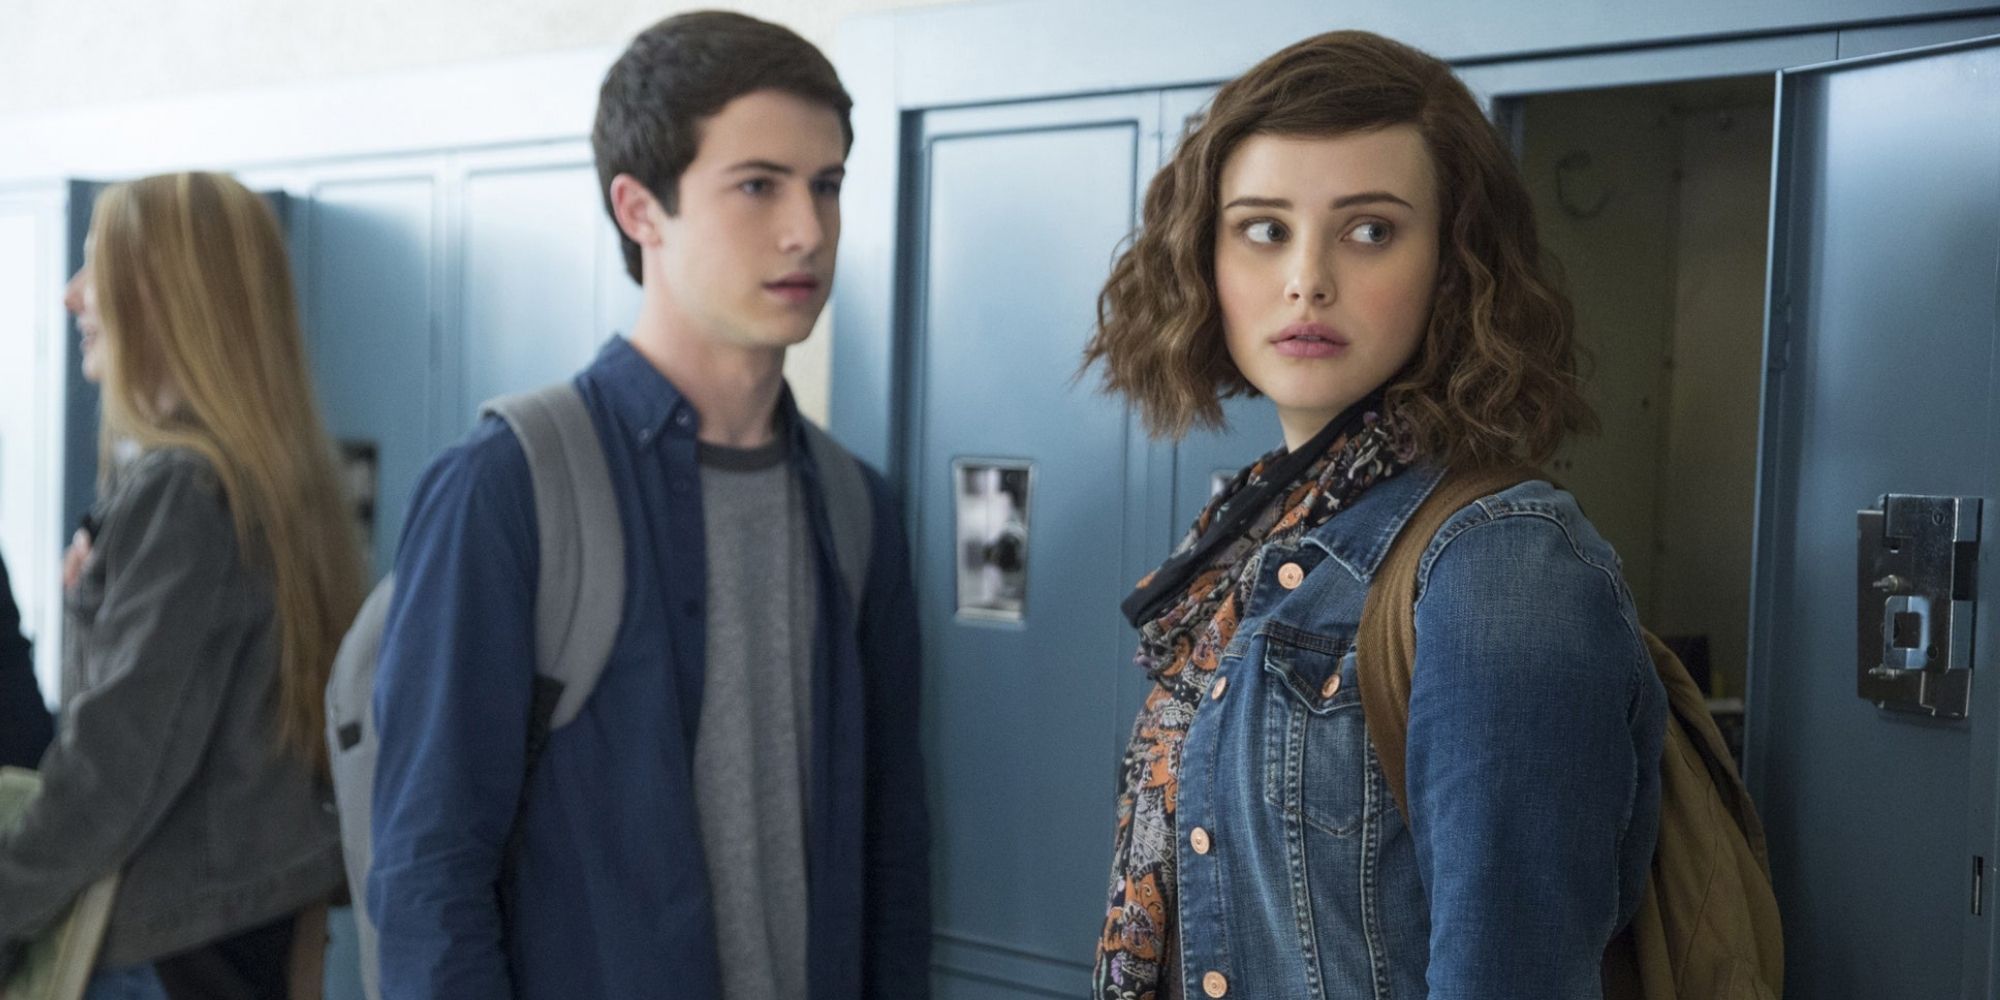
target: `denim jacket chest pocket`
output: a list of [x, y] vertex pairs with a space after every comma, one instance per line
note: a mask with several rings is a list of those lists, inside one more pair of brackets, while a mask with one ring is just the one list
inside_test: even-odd
[[1355, 657], [1352, 628], [1315, 633], [1275, 624], [1267, 627], [1262, 663], [1269, 689], [1264, 701], [1263, 788], [1268, 804], [1324, 833], [1338, 837], [1353, 835], [1366, 815], [1371, 754], [1355, 676]]

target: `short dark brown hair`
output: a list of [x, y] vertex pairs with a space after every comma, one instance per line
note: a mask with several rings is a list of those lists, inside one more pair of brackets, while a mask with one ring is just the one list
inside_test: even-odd
[[1119, 257], [1098, 301], [1098, 327], [1084, 354], [1084, 366], [1103, 361], [1105, 387], [1133, 399], [1154, 434], [1178, 438], [1193, 426], [1222, 427], [1221, 398], [1255, 392], [1228, 356], [1215, 286], [1215, 241], [1221, 172], [1231, 152], [1250, 135], [1335, 136], [1406, 124], [1416, 126], [1435, 165], [1440, 213], [1438, 278], [1428, 328], [1410, 363], [1387, 385], [1387, 406], [1410, 420], [1420, 451], [1451, 464], [1543, 463], [1568, 433], [1595, 428], [1596, 420], [1582, 394], [1570, 303], [1541, 250], [1530, 199], [1507, 145], [1447, 64], [1408, 46], [1367, 32], [1343, 31], [1312, 37], [1278, 52], [1220, 89], [1147, 190], [1140, 230]]
[[[591, 139], [606, 212], [612, 212], [610, 184], [619, 173], [632, 174], [671, 214], [678, 211], [678, 180], [697, 154], [701, 123], [736, 98], [759, 90], [774, 89], [829, 106], [838, 114], [846, 144], [852, 146], [851, 100], [829, 60], [815, 46], [788, 28], [731, 11], [695, 11], [666, 18], [639, 34], [611, 68], [602, 85]], [[619, 231], [628, 273], [636, 283], [641, 281], [640, 247]]]

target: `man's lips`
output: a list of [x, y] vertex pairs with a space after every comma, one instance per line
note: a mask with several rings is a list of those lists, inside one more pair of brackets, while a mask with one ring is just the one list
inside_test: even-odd
[[1349, 341], [1332, 328], [1323, 324], [1306, 322], [1289, 325], [1270, 341], [1281, 356], [1300, 358], [1317, 358], [1332, 357], [1344, 352], [1349, 346]]
[[765, 283], [764, 287], [771, 293], [788, 302], [795, 303], [808, 301], [822, 289], [822, 281], [814, 275], [800, 272], [787, 275], [777, 280]]

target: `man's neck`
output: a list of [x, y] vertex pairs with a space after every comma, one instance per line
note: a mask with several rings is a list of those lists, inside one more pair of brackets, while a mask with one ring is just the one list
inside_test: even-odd
[[734, 448], [756, 448], [774, 441], [777, 403], [783, 386], [783, 349], [736, 347], [686, 328], [685, 321], [650, 300], [644, 303], [628, 338], [634, 348], [679, 390], [701, 417], [699, 441]]

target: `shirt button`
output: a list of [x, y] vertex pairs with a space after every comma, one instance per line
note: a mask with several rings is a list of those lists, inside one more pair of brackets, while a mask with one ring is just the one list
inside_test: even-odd
[[1209, 854], [1212, 844], [1209, 833], [1203, 828], [1195, 827], [1190, 835], [1190, 843], [1195, 852], [1200, 855], [1205, 855]]
[[1222, 998], [1228, 993], [1229, 985], [1225, 976], [1218, 971], [1210, 971], [1204, 975], [1202, 982], [1204, 991], [1211, 998]]
[[641, 446], [649, 444], [653, 436], [653, 430], [650, 428], [646, 428], [639, 431], [638, 438]]
[[693, 417], [686, 409], [681, 409], [674, 415], [674, 423], [678, 426], [685, 428], [691, 424]]
[[1221, 677], [1216, 680], [1212, 686], [1210, 694], [1211, 700], [1215, 700], [1219, 701], [1223, 696], [1228, 686], [1228, 677]]
[[1322, 699], [1332, 698], [1341, 688], [1341, 676], [1337, 673], [1328, 678], [1321, 687], [1320, 694]]
[[1285, 590], [1295, 590], [1303, 581], [1305, 574], [1303, 568], [1294, 562], [1287, 562], [1280, 567], [1277, 575], [1278, 581]]

